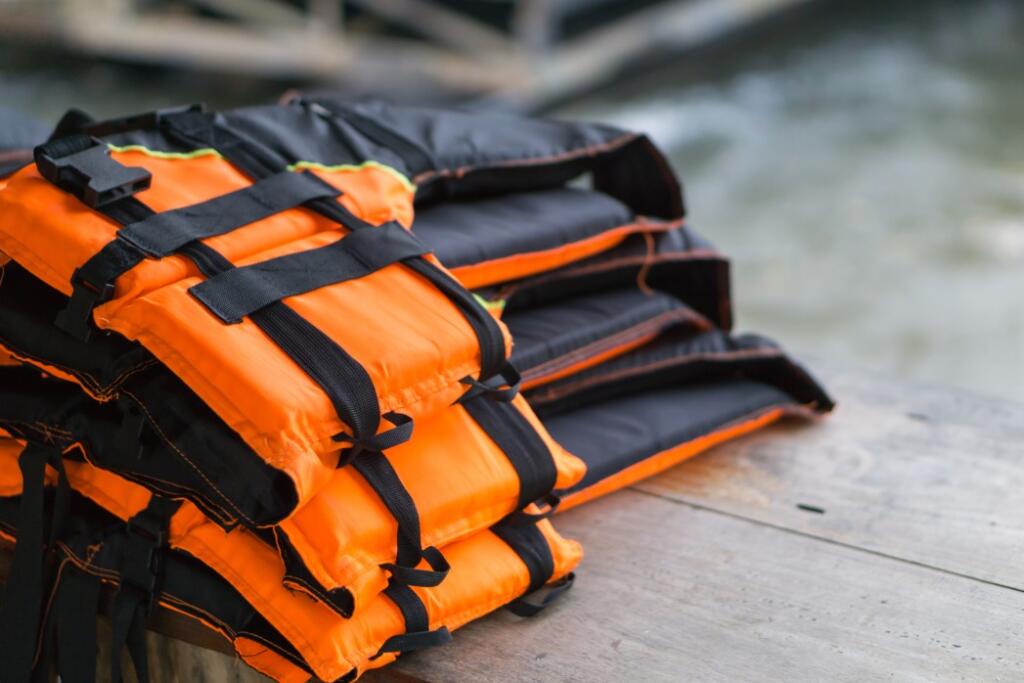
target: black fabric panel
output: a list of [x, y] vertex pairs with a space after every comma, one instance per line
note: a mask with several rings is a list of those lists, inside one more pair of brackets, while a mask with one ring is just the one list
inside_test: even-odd
[[651, 288], [670, 293], [710, 320], [720, 329], [730, 329], [732, 322], [729, 262], [688, 229], [683, 228], [650, 236], [655, 241], [653, 250], [645, 235], [634, 235], [616, 247], [603, 253], [548, 272], [497, 287], [482, 289], [479, 293], [486, 298], [501, 298], [505, 300], [505, 316], [519, 310], [539, 307], [558, 300], [589, 293], [635, 286], [641, 281]]
[[287, 255], [222, 272], [190, 288], [189, 292], [224, 322], [238, 322], [245, 316], [283, 299], [344, 281], [360, 278], [401, 260], [423, 255], [429, 250], [413, 235], [396, 223], [389, 223], [372, 229], [354, 231], [337, 241], [319, 248]]
[[790, 359], [772, 340], [751, 334], [733, 337], [717, 329], [694, 335], [672, 335], [564, 379], [554, 381], [526, 394], [532, 406], [542, 415], [551, 415], [619, 396], [670, 385], [724, 378], [741, 377], [769, 384], [787, 393], [795, 402], [814, 405], [818, 410], [827, 411], [833, 407], [833, 402], [824, 390], [804, 368]]
[[[337, 115], [325, 114], [323, 107], [333, 108], [329, 98], [317, 98], [322, 108], [301, 103], [250, 107], [223, 113], [220, 119], [244, 136], [259, 140], [286, 162], [309, 161], [327, 165], [356, 164], [371, 159], [395, 168], [419, 184], [418, 204], [456, 197], [482, 196], [557, 187], [587, 172], [594, 174], [594, 187], [629, 204], [636, 213], [673, 219], [684, 214], [681, 188], [665, 159], [646, 138], [604, 125], [549, 120], [505, 115], [369, 103], [349, 105]], [[194, 145], [155, 130], [139, 130], [109, 136], [105, 139], [120, 145], [139, 144], [158, 150], [179, 151], [195, 149]], [[407, 142], [397, 149], [377, 131], [372, 133], [359, 121], [345, 119], [345, 111], [354, 113]], [[420, 171], [427, 162], [435, 165], [435, 169]]]
[[502, 316], [515, 342], [511, 361], [520, 372], [524, 374], [543, 363], [565, 356], [585, 346], [651, 321], [659, 316], [674, 311], [684, 314], [690, 310], [685, 304], [670, 295], [660, 292], [647, 293], [635, 288], [595, 293], [557, 301], [545, 306], [523, 310], [514, 310]]
[[564, 493], [572, 493], [586, 488], [634, 464], [770, 407], [793, 404], [793, 400], [781, 390], [761, 383], [738, 379], [700, 384], [679, 386], [629, 395], [546, 418], [543, 422], [557, 442], [587, 463], [587, 473], [582, 481]]
[[[212, 518], [239, 517], [247, 523], [263, 525], [276, 522], [289, 514], [298, 500], [290, 477], [269, 466], [196, 395], [142, 347], [115, 334], [96, 335], [87, 343], [53, 329], [51, 322], [67, 299], [13, 263], [6, 266], [0, 293], [0, 342], [20, 355], [57, 368], [75, 376], [96, 395], [110, 397], [122, 392], [126, 399], [97, 405], [66, 382], [43, 382], [37, 370], [0, 368], [0, 393], [9, 404], [0, 404], [0, 413], [20, 412], [25, 419], [54, 423], [74, 431], [108, 467], [124, 462], [124, 475], [142, 481], [161, 481], [200, 506]], [[139, 411], [147, 425], [138, 436], [142, 453], [152, 452], [154, 457], [141, 458], [118, 452], [118, 436], [126, 411]], [[201, 467], [206, 477], [198, 476], [196, 469]]]
[[285, 584], [293, 584], [299, 586], [335, 611], [344, 618], [351, 618], [355, 605], [352, 593], [344, 587], [328, 590], [314, 577], [286, 535], [278, 529], [274, 529], [272, 533], [274, 542], [285, 566], [285, 573], [284, 580]]
[[[169, 551], [164, 556], [161, 598], [187, 613], [208, 621], [213, 620], [235, 637], [245, 636], [262, 643], [301, 668], [307, 669], [301, 657], [291, 644], [270, 625], [230, 584], [201, 562], [181, 552]], [[72, 493], [71, 504], [64, 541], [71, 553], [82, 559], [88, 557], [91, 566], [106, 571], [116, 571], [125, 538], [123, 534], [110, 532], [124, 528], [124, 523], [91, 501], [76, 493]], [[0, 525], [6, 533], [17, 536], [17, 514], [20, 498], [0, 498]], [[94, 545], [101, 533], [105, 541], [98, 546]]]
[[569, 188], [560, 188], [529, 193], [510, 194], [492, 198], [455, 200], [417, 210], [413, 230], [431, 249], [445, 266], [452, 268], [481, 263], [510, 256], [553, 249], [582, 240], [634, 221], [634, 214], [618, 200], [598, 192]]
[[[595, 188], [620, 199], [640, 214], [672, 218], [684, 215], [681, 188], [666, 160], [647, 138], [606, 125], [523, 117], [490, 112], [483, 114], [420, 107], [392, 106], [378, 102], [363, 102], [340, 107], [329, 97], [318, 97], [317, 103], [338, 113], [334, 118], [344, 118], [346, 112], [354, 111], [411, 142], [437, 166], [413, 177], [418, 186], [417, 203], [424, 203], [466, 196], [480, 196], [557, 187], [584, 173], [592, 172]], [[418, 158], [404, 164], [406, 168], [414, 168], [423, 161]]]
[[[80, 441], [94, 463], [161, 493], [186, 497], [198, 506], [213, 520], [230, 527], [238, 519], [250, 526], [278, 523], [295, 508], [297, 497], [289, 477], [265, 464], [235, 433], [228, 429], [170, 373], [160, 372], [147, 377], [135, 376], [124, 388], [127, 404], [116, 402], [96, 403], [68, 382], [46, 379], [31, 367], [1, 367], [0, 372], [0, 426], [27, 439], [49, 441], [62, 448]], [[120, 438], [126, 411], [137, 408], [145, 426], [137, 436], [136, 450], [126, 451]]]
[[113, 392], [120, 383], [138, 369], [156, 362], [148, 351], [118, 335], [97, 335], [88, 343], [76, 339], [53, 328], [52, 321], [67, 302], [67, 298], [30, 274], [16, 263], [10, 262], [4, 268], [0, 291], [0, 343], [24, 356], [63, 370], [76, 377], [94, 394], [103, 395]]

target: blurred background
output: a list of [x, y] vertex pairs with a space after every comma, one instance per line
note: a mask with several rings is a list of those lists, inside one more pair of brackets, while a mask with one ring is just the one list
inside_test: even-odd
[[215, 108], [275, 100], [288, 90], [342, 90], [354, 96], [515, 110], [599, 120], [646, 131], [667, 150], [686, 186], [692, 225], [733, 258], [738, 327], [774, 335], [799, 355], [837, 360], [895, 375], [954, 385], [1024, 401], [1024, 2], [1012, 0], [909, 0], [887, 3], [816, 0], [257, 0], [0, 0], [0, 106], [20, 111], [49, 128], [72, 105], [100, 118], [201, 101]]

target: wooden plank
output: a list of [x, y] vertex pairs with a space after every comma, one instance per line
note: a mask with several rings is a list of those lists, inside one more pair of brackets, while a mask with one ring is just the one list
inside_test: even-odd
[[[642, 490], [828, 539], [1024, 590], [1024, 572], [1020, 564], [1024, 538], [1024, 406], [948, 389], [932, 388], [870, 376], [862, 372], [826, 367], [822, 377], [841, 405], [834, 415], [817, 425], [789, 424], [758, 434], [707, 454], [637, 487]], [[801, 504], [825, 510], [823, 514], [798, 509]]]
[[[465, 627], [444, 649], [411, 655], [396, 666], [403, 675], [431, 681], [504, 680], [613, 681], [903, 680], [1022, 680], [1024, 659], [1016, 645], [1024, 630], [1024, 594], [657, 497], [628, 489], [564, 515], [557, 526], [584, 543], [587, 553], [577, 584], [559, 605], [535, 620], [521, 620], [502, 612]], [[386, 674], [369, 680], [389, 680]]]

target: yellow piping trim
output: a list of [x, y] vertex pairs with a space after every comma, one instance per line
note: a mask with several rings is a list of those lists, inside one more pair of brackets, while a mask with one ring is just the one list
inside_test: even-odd
[[[288, 166], [288, 171], [294, 171], [308, 169], [314, 169], [330, 173], [339, 172], [355, 172], [370, 167], [389, 173], [399, 181], [411, 193], [415, 193], [417, 189], [416, 185], [410, 181], [408, 177], [392, 167], [373, 160], [369, 160], [357, 165], [352, 164], [326, 165], [318, 162], [306, 161], [299, 161]], [[117, 153], [135, 152], [142, 153], [155, 158], [184, 160], [207, 156], [223, 157], [218, 151], [212, 148], [202, 148], [188, 152], [170, 152], [153, 150], [141, 145], [134, 145], [120, 146], [108, 144], [110, 150]]]
[[364, 168], [372, 167], [390, 174], [394, 176], [410, 193], [415, 193], [417, 189], [416, 185], [403, 174], [394, 168], [376, 161], [369, 160], [357, 165], [349, 164], [345, 164], [329, 166], [321, 163], [309, 161], [299, 161], [288, 166], [288, 170], [295, 171], [295, 170], [314, 169], [330, 173], [337, 172], [349, 172], [358, 171]]
[[499, 318], [504, 310], [506, 303], [505, 299], [493, 300], [488, 300], [478, 294], [473, 293], [474, 297], [480, 305], [493, 314], [496, 314]]
[[177, 159], [181, 160], [190, 159], [206, 156], [214, 156], [219, 158], [223, 158], [221, 154], [216, 150], [211, 148], [202, 148], [188, 152], [170, 152], [153, 150], [141, 145], [135, 145], [119, 146], [108, 143], [108, 148], [113, 152], [123, 153], [130, 152], [139, 152], [151, 157], [163, 159]]

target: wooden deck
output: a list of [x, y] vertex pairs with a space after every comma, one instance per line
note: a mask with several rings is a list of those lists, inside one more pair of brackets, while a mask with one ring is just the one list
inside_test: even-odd
[[[1024, 680], [1024, 656], [1019, 645], [1024, 627], [1024, 406], [950, 390], [924, 387], [817, 363], [813, 365], [841, 405], [832, 417], [816, 425], [784, 424], [709, 452], [658, 477], [558, 517], [560, 531], [583, 542], [587, 553], [574, 589], [544, 615], [528, 621], [500, 612], [457, 632], [453, 644], [405, 658], [390, 668], [364, 677], [373, 683], [423, 681], [564, 681], [965, 680]], [[154, 680], [258, 680], [232, 657], [153, 636], [153, 659], [163, 665]]]

